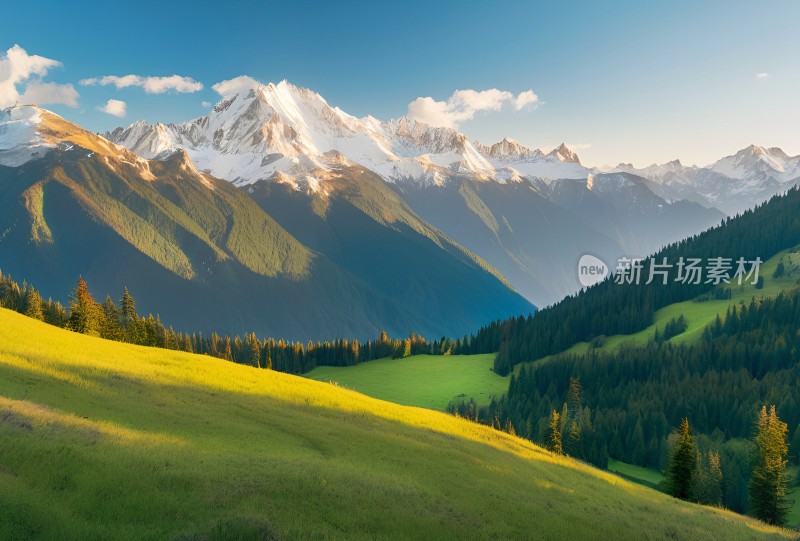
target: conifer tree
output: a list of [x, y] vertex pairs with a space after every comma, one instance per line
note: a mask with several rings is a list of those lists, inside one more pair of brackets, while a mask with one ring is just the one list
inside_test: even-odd
[[128, 291], [127, 287], [125, 287], [120, 302], [121, 311], [120, 312], [120, 322], [123, 328], [127, 330], [131, 325], [136, 323], [139, 319], [136, 309], [135, 301]]
[[99, 336], [102, 310], [92, 296], [84, 279], [80, 277], [71, 297], [70, 312], [67, 324], [67, 328], [75, 332]]
[[410, 356], [411, 356], [411, 339], [407, 339], [403, 341], [402, 352], [402, 358], [406, 358]]
[[564, 452], [570, 456], [582, 459], [584, 458], [582, 435], [583, 422], [582, 389], [579, 378], [571, 378], [569, 387], [565, 414], [563, 419], [564, 429]]
[[256, 337], [255, 333], [251, 333], [247, 338], [248, 348], [249, 352], [249, 364], [256, 367], [261, 368], [261, 345]]
[[25, 305], [25, 316], [42, 321], [44, 320], [43, 301], [41, 296], [38, 291], [31, 287], [29, 287], [26, 292]]
[[114, 340], [122, 340], [122, 331], [119, 322], [119, 309], [108, 294], [102, 305], [103, 313], [104, 317], [101, 326], [100, 333], [103, 338]]
[[778, 417], [774, 404], [767, 410], [766, 405], [762, 407], [757, 420], [754, 438], [757, 455], [756, 465], [753, 471], [749, 487], [750, 511], [753, 516], [770, 524], [784, 525], [790, 508], [787, 498], [788, 481], [786, 457], [788, 453], [787, 438], [788, 427]]
[[678, 440], [670, 459], [667, 475], [667, 481], [669, 493], [675, 497], [682, 499], [688, 499], [690, 495], [692, 475], [696, 464], [696, 453], [690, 426], [687, 418], [684, 418], [678, 432]]
[[563, 454], [561, 426], [561, 415], [554, 409], [551, 414], [549, 423], [547, 441], [546, 445], [549, 450], [557, 454]]
[[709, 452], [708, 456], [709, 468], [709, 484], [707, 502], [708, 505], [722, 505], [723, 499], [723, 474], [721, 466], [721, 461], [719, 452]]
[[723, 476], [721, 468], [720, 456], [718, 452], [710, 452], [704, 455], [698, 452], [695, 467], [692, 474], [691, 489], [691, 499], [698, 503], [706, 505], [721, 505], [723, 496], [722, 489]]

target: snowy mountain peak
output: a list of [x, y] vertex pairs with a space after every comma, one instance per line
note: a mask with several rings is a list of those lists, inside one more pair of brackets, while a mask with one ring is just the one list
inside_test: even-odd
[[316, 92], [296, 86], [284, 80], [277, 84], [262, 84], [251, 78], [243, 76], [218, 84], [213, 88], [223, 97], [206, 116], [178, 125], [153, 125], [140, 122], [110, 132], [107, 137], [149, 159], [166, 156], [180, 148], [185, 149], [197, 166], [241, 186], [262, 179], [275, 179], [279, 172], [282, 179], [298, 179], [298, 187], [302, 186], [302, 180], [318, 171], [330, 171], [349, 163], [359, 164], [377, 173], [389, 182], [412, 182], [426, 184], [443, 184], [451, 177], [469, 175], [481, 180], [502, 182], [526, 177], [549, 178], [585, 178], [587, 170], [581, 166], [577, 156], [563, 145], [549, 157], [538, 150], [531, 150], [508, 138], [488, 148], [453, 129], [432, 126], [404, 117], [384, 122], [370, 116], [359, 119], [330, 104]]
[[39, 132], [39, 127], [43, 117], [43, 110], [35, 106], [15, 106], [0, 111], [0, 164], [8, 166], [19, 166], [49, 150], [53, 146], [46, 143]]
[[761, 181], [771, 178], [779, 182], [786, 182], [800, 176], [800, 157], [790, 157], [779, 148], [774, 147], [769, 149], [756, 145], [751, 145], [731, 156], [726, 157], [713, 164], [710, 169], [717, 173], [736, 179], [755, 178]]
[[503, 140], [492, 145], [485, 151], [488, 155], [494, 158], [502, 158], [518, 160], [522, 159], [531, 158], [541, 159], [545, 156], [540, 150], [532, 150], [509, 138], [504, 138]]
[[560, 161], [570, 163], [580, 164], [580, 161], [576, 153], [570, 150], [566, 145], [567, 144], [562, 143], [561, 145], [549, 153], [548, 155], [554, 157]]

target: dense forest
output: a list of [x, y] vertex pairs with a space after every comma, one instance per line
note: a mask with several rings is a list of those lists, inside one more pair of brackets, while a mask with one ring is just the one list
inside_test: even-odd
[[[495, 372], [507, 375], [516, 364], [561, 352], [578, 342], [591, 340], [598, 337], [637, 332], [652, 324], [655, 311], [667, 305], [696, 298], [711, 291], [716, 285], [703, 280], [697, 284], [671, 280], [665, 285], [658, 281], [651, 284], [616, 284], [612, 275], [602, 283], [582, 291], [538, 312], [535, 316], [513, 318], [493, 323], [480, 330], [473, 339], [477, 350], [482, 353], [498, 352], [495, 362]], [[765, 260], [782, 250], [800, 244], [800, 216], [796, 213], [800, 205], [800, 191], [797, 187], [733, 218], [728, 218], [717, 227], [669, 246], [644, 261], [645, 268], [651, 261], [678, 261], [680, 257], [715, 258], [720, 257], [753, 260], [758, 257]]]
[[419, 354], [446, 355], [470, 354], [475, 352], [471, 338], [451, 339], [445, 337], [431, 342], [413, 332], [405, 339], [390, 338], [384, 331], [377, 339], [361, 343], [357, 340], [340, 339], [303, 343], [270, 338], [259, 338], [253, 333], [233, 337], [210, 334], [176, 332], [172, 326], [166, 326], [157, 315], [140, 316], [136, 310], [136, 301], [125, 287], [117, 303], [108, 294], [102, 303], [98, 303], [91, 294], [85, 281], [81, 277], [72, 293], [70, 305], [66, 308], [57, 301], [43, 299], [39, 291], [24, 281], [21, 285], [0, 271], [0, 307], [7, 308], [59, 327], [112, 340], [148, 346], [179, 350], [212, 356], [243, 364], [297, 374], [308, 372], [317, 366], [348, 366], [385, 357], [402, 358]]
[[[702, 454], [719, 453], [724, 482], [723, 505], [742, 513], [747, 507], [747, 487], [753, 452], [748, 442], [758, 411], [764, 403], [775, 404], [780, 417], [788, 424], [791, 455], [796, 463], [800, 452], [800, 288], [792, 288], [774, 298], [755, 299], [729, 309], [726, 315], [707, 327], [700, 342], [689, 346], [654, 340], [644, 347], [623, 347], [614, 352], [591, 351], [585, 355], [559, 355], [546, 362], [524, 365], [512, 378], [507, 395], [483, 408], [467, 403], [452, 408], [460, 414], [501, 427], [514, 426], [517, 433], [546, 445], [551, 437], [552, 411], [560, 411], [565, 451], [602, 467], [612, 458], [642, 466], [663, 470], [674, 443], [672, 433], [686, 416], [698, 434], [697, 444]], [[575, 391], [575, 381], [580, 382], [580, 392]]]

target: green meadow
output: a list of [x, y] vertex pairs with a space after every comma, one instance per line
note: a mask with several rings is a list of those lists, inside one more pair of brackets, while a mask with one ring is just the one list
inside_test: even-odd
[[[764, 286], [760, 290], [750, 283], [739, 284], [735, 282], [731, 284], [731, 299], [698, 301], [693, 300], [671, 304], [655, 312], [653, 324], [636, 333], [624, 335], [616, 335], [605, 337], [601, 345], [596, 347], [596, 351], [611, 351], [623, 346], [642, 346], [654, 338], [656, 329], [663, 331], [666, 324], [672, 319], [684, 315], [688, 323], [687, 330], [669, 340], [673, 343], [693, 344], [702, 337], [704, 328], [715, 321], [717, 316], [723, 319], [729, 307], [743, 303], [750, 303], [752, 299], [777, 296], [781, 291], [798, 284], [800, 280], [800, 252], [796, 248], [781, 252], [761, 265], [760, 274], [764, 279]], [[584, 354], [589, 352], [592, 346], [586, 341], [576, 343], [564, 351], [565, 354]], [[781, 277], [773, 278], [772, 275], [782, 258], [788, 271]], [[525, 362], [514, 366], [514, 373], [518, 374]], [[552, 356], [547, 356], [532, 362], [546, 362]]]
[[447, 356], [418, 355], [402, 359], [382, 359], [363, 363], [349, 367], [335, 367], [319, 366], [304, 376], [318, 381], [331, 382], [376, 398], [400, 404], [440, 410], [444, 410], [451, 401], [467, 401], [473, 398], [477, 404], [489, 403], [491, 397], [503, 395], [508, 390], [509, 378], [500, 376], [492, 371], [494, 354]]
[[796, 534], [727, 512], [688, 504], [569, 459], [555, 456], [524, 440], [439, 412], [380, 401], [340, 387], [196, 355], [105, 341], [51, 327], [6, 310], [0, 310], [0, 510], [0, 539], [118, 540], [131, 539], [213, 540], [226, 539], [691, 539], [695, 540], [790, 539]]

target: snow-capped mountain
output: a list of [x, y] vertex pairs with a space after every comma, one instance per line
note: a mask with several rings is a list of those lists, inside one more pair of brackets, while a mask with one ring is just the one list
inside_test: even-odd
[[581, 165], [577, 156], [563, 145], [548, 154], [538, 150], [532, 150], [508, 139], [488, 147], [474, 141], [455, 130], [432, 126], [405, 118], [383, 122], [371, 116], [359, 119], [329, 105], [318, 93], [285, 82], [263, 85], [248, 78], [241, 78], [208, 115], [177, 125], [152, 124], [137, 122], [126, 128], [119, 128], [105, 136], [150, 160], [184, 148], [199, 167], [241, 186], [263, 179], [275, 178], [312, 191], [324, 190], [317, 177], [319, 173], [349, 162], [365, 166], [390, 182], [412, 181], [426, 185], [441, 185], [454, 176], [470, 175], [483, 180], [512, 181], [525, 177], [542, 179], [585, 178], [589, 171]]
[[38, 132], [38, 128], [42, 121], [42, 114], [38, 108], [28, 107], [15, 107], [0, 111], [0, 165], [15, 167], [21, 165], [52, 148]]
[[732, 155], [721, 159], [709, 167], [711, 171], [737, 180], [762, 181], [773, 179], [783, 183], [791, 181], [800, 177], [800, 156], [790, 157], [779, 148], [771, 148], [767, 149], [756, 145], [752, 145]]
[[75, 125], [49, 111], [33, 105], [20, 105], [0, 110], [0, 165], [11, 167], [19, 167], [31, 161], [42, 158], [53, 149], [70, 150], [74, 148], [84, 149], [89, 157], [94, 154], [100, 155], [111, 168], [134, 168], [137, 173], [146, 178], [153, 178], [149, 162], [125, 148]]
[[[306, 341], [319, 336], [353, 336], [361, 339], [376, 336], [383, 328], [398, 336], [413, 330], [432, 336], [461, 335], [489, 321], [535, 310], [490, 264], [419, 218], [382, 178], [360, 166], [343, 166], [329, 175], [330, 182], [347, 184], [326, 197], [300, 193], [285, 184], [267, 181], [242, 189], [198, 170], [185, 150], [172, 151], [164, 145], [163, 131], [147, 142], [162, 159], [147, 160], [50, 112], [33, 106], [17, 106], [0, 111], [0, 260], [3, 272], [28, 277], [44, 290], [65, 298], [76, 276], [83, 276], [100, 292], [113, 294], [129, 286], [140, 304], [183, 328], [233, 333], [252, 328], [256, 333]], [[259, 184], [271, 190], [264, 206], [257, 200]], [[226, 129], [248, 131], [241, 116], [238, 123], [225, 124]]]
[[620, 164], [613, 170], [635, 174], [653, 181], [652, 189], [664, 197], [672, 199], [686, 199], [719, 208], [729, 214], [740, 212], [800, 182], [800, 156], [791, 157], [779, 148], [768, 148], [752, 145], [705, 167], [685, 166], [677, 160], [660, 165], [655, 164], [637, 170], [630, 164]]

